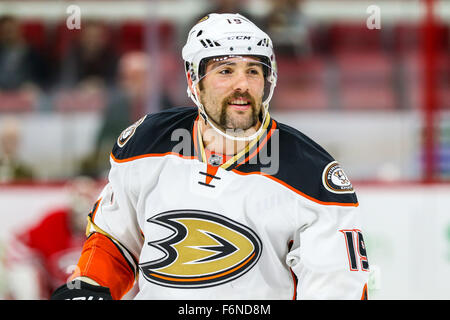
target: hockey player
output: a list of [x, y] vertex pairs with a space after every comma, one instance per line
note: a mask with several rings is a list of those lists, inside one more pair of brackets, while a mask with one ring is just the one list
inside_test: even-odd
[[188, 92], [198, 108], [177, 108], [146, 116], [122, 132], [112, 150], [109, 180], [89, 216], [86, 242], [71, 282], [55, 291], [52, 299], [120, 299], [133, 285], [136, 279], [139, 283], [138, 299], [366, 299], [369, 266], [359, 221], [358, 202], [351, 183], [341, 167], [323, 148], [298, 131], [272, 119], [268, 111], [269, 104], [277, 79], [275, 58], [270, 37], [240, 14], [210, 14], [202, 19], [191, 29], [182, 53], [186, 68]]

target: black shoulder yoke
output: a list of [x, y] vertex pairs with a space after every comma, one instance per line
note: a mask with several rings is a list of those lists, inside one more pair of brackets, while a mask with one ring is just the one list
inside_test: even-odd
[[[164, 154], [176, 150], [183, 153], [187, 156], [193, 155], [194, 150], [191, 141], [182, 141], [182, 139], [192, 139], [191, 134], [193, 125], [198, 114], [197, 108], [189, 107], [179, 107], [162, 111], [154, 114], [150, 114], [124, 130], [118, 138], [113, 148], [112, 154], [116, 160], [124, 160], [150, 154]], [[180, 143], [184, 143], [189, 148], [182, 148]]]
[[[246, 163], [233, 169], [245, 173], [268, 173], [269, 178], [279, 182], [296, 192], [301, 194], [319, 203], [355, 206], [358, 202], [356, 195], [350, 182], [340, 166], [330, 154], [314, 141], [299, 131], [282, 123], [276, 122], [277, 131], [272, 136], [267, 143], [261, 150], [259, 156], [270, 155], [263, 160], [259, 159], [256, 164]], [[273, 171], [274, 163], [269, 163], [268, 159], [272, 161], [278, 161], [277, 170]], [[278, 143], [278, 148], [274, 145]], [[271, 154], [275, 152], [279, 155]]]

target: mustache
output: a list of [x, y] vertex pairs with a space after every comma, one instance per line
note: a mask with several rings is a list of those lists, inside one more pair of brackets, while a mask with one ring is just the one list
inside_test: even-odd
[[250, 105], [254, 107], [256, 103], [255, 104], [255, 100], [247, 91], [242, 93], [240, 92], [235, 92], [227, 98], [225, 100], [227, 104], [233, 100], [241, 98], [245, 99], [249, 101]]

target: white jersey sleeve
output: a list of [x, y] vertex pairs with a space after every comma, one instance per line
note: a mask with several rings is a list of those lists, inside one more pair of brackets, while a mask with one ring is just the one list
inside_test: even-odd
[[291, 250], [287, 256], [287, 263], [298, 278], [297, 285], [297, 299], [366, 299], [369, 267], [362, 233], [357, 223], [359, 207], [344, 207], [334, 206], [326, 208], [320, 208], [313, 223], [297, 232]]
[[118, 245], [127, 261], [132, 265], [134, 270], [137, 271], [137, 263], [143, 242], [143, 238], [137, 221], [136, 210], [138, 199], [137, 195], [135, 191], [138, 187], [139, 179], [130, 166], [124, 166], [111, 160], [111, 169], [109, 175], [109, 182], [104, 188], [100, 195], [95, 208], [91, 214], [89, 223], [87, 229], [87, 233], [98, 232], [104, 234]]

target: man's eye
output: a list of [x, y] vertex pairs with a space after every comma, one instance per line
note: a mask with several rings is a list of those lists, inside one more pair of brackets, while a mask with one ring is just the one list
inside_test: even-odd
[[218, 72], [221, 74], [230, 74], [231, 72], [231, 70], [227, 69], [223, 69]]
[[260, 71], [256, 69], [250, 69], [248, 72], [253, 75], [259, 75], [260, 73]]

